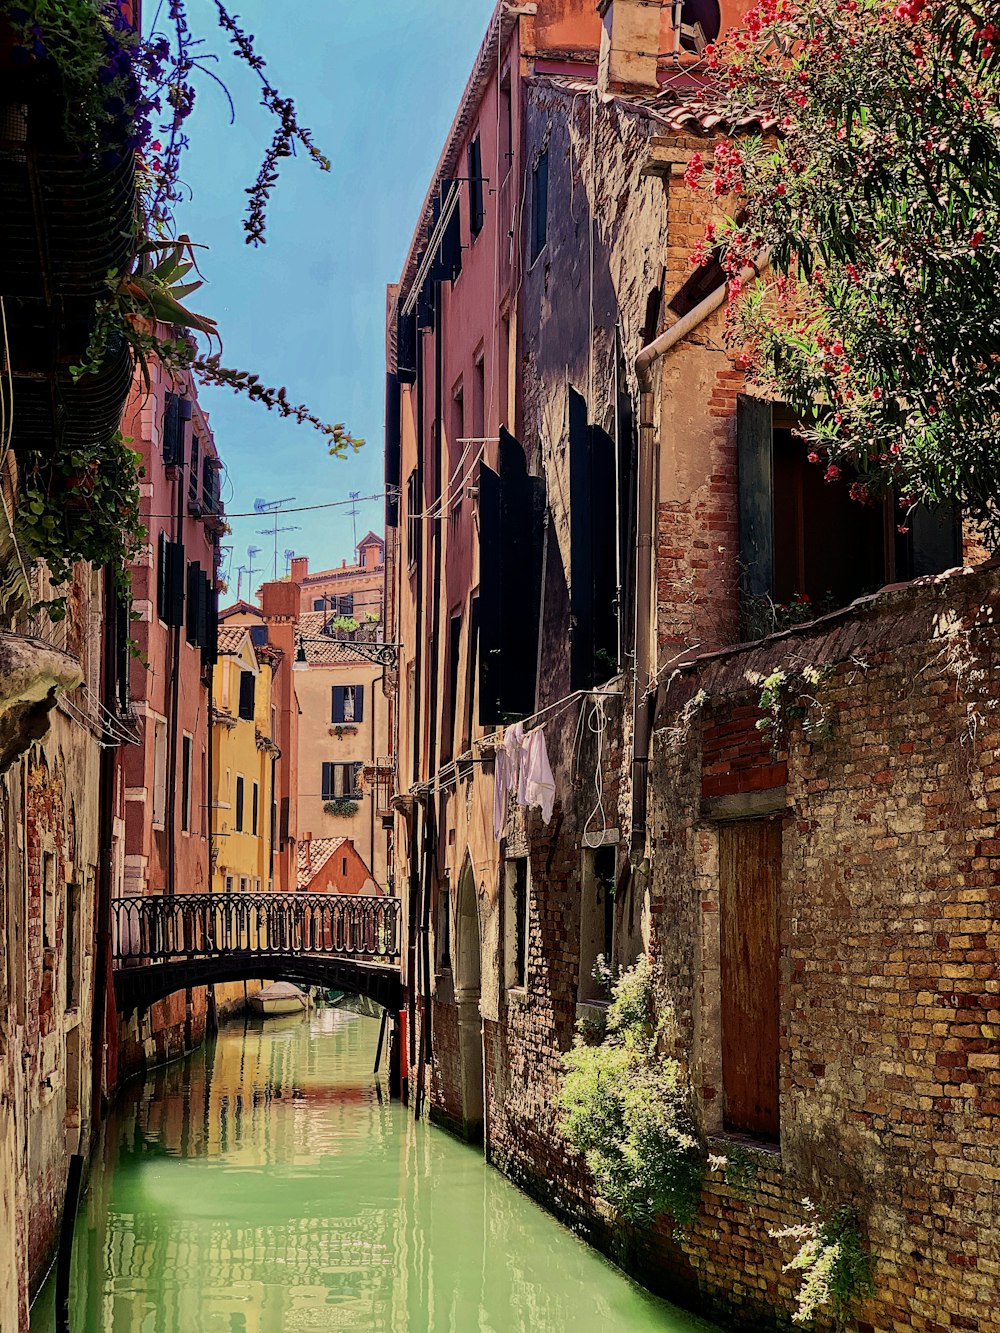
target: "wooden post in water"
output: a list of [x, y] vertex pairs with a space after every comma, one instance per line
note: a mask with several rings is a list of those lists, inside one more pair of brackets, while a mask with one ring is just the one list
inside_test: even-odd
[[85, 1156], [78, 1153], [72, 1155], [70, 1159], [58, 1247], [56, 1279], [56, 1310], [55, 1321], [56, 1333], [69, 1333], [70, 1323], [69, 1296], [74, 1229], [80, 1197]]
[[381, 1018], [379, 1034], [373, 1072], [377, 1075], [379, 1071], [388, 1016], [387, 1011], [383, 1009]]

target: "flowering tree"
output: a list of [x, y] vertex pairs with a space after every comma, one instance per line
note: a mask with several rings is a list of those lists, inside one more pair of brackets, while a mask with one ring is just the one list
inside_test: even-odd
[[[735, 115], [754, 110], [775, 132], [721, 143], [711, 164], [693, 161], [688, 183], [711, 188], [732, 217], [706, 234], [730, 277], [729, 338], [745, 358], [751, 382], [801, 412], [811, 457], [832, 481], [849, 469], [854, 497], [865, 502], [892, 487], [901, 507], [900, 522], [914, 503], [958, 502], [994, 536], [1000, 535], [1000, 37], [985, 0], [800, 0], [763, 0], [709, 57], [720, 83], [720, 95]], [[756, 281], [744, 273], [766, 253], [771, 267]]]

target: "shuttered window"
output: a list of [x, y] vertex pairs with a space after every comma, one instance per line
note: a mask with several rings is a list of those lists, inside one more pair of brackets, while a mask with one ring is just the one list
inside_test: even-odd
[[332, 722], [336, 724], [345, 723], [358, 723], [363, 721], [364, 711], [364, 688], [361, 684], [350, 686], [332, 686]]
[[480, 467], [479, 506], [480, 568], [479, 609], [479, 722], [491, 727], [532, 712], [535, 705], [545, 501], [544, 481], [529, 475], [521, 443], [500, 428], [499, 474], [484, 466]]
[[781, 867], [781, 823], [777, 820], [754, 820], [721, 825], [719, 831], [722, 1045], [724, 1100], [724, 1123], [727, 1130], [775, 1140], [779, 1135], [780, 948], [779, 943], [779, 898]]
[[185, 555], [183, 543], [176, 543], [168, 540], [165, 532], [161, 532], [158, 541], [158, 567], [157, 590], [158, 616], [167, 625], [178, 627], [183, 625], [185, 592]]
[[322, 800], [329, 801], [349, 799], [356, 800], [361, 797], [360, 781], [363, 764], [355, 762], [324, 762], [322, 766], [321, 781]]
[[469, 185], [469, 216], [471, 237], [476, 238], [482, 229], [484, 221], [484, 182], [483, 178], [481, 142], [478, 132], [469, 144], [467, 158]]
[[242, 775], [237, 775], [236, 782], [235, 811], [235, 828], [237, 832], [242, 832], [244, 827], [244, 779]]
[[239, 705], [238, 714], [240, 719], [253, 721], [255, 713], [255, 691], [256, 679], [253, 673], [248, 671], [240, 671], [240, 682]]
[[569, 388], [569, 404], [571, 564], [570, 573], [572, 626], [571, 681], [573, 690], [588, 689], [610, 679], [619, 669], [618, 496], [615, 443], [603, 429], [589, 424], [586, 401], [574, 388]]

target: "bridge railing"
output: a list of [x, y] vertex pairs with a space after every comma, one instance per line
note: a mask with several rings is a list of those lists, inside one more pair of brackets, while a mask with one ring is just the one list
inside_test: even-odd
[[204, 958], [233, 953], [286, 956], [294, 953], [336, 955], [378, 962], [399, 962], [400, 952], [400, 900], [380, 896], [282, 893], [218, 894], [139, 895], [116, 899], [113, 905], [113, 955], [115, 966], [172, 960]]

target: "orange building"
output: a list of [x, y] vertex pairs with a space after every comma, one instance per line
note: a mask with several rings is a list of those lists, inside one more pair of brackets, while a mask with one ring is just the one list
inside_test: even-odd
[[309, 557], [297, 556], [291, 560], [291, 580], [301, 588], [300, 612], [325, 612], [332, 620], [339, 617], [352, 618], [363, 624], [383, 620], [384, 561], [385, 541], [377, 533], [369, 532], [357, 545], [358, 562], [350, 566], [345, 560], [340, 567], [309, 573]]
[[314, 837], [306, 830], [299, 839], [297, 861], [297, 890], [307, 893], [353, 894], [376, 894], [381, 891], [373, 879], [370, 870], [351, 839], [346, 837]]

